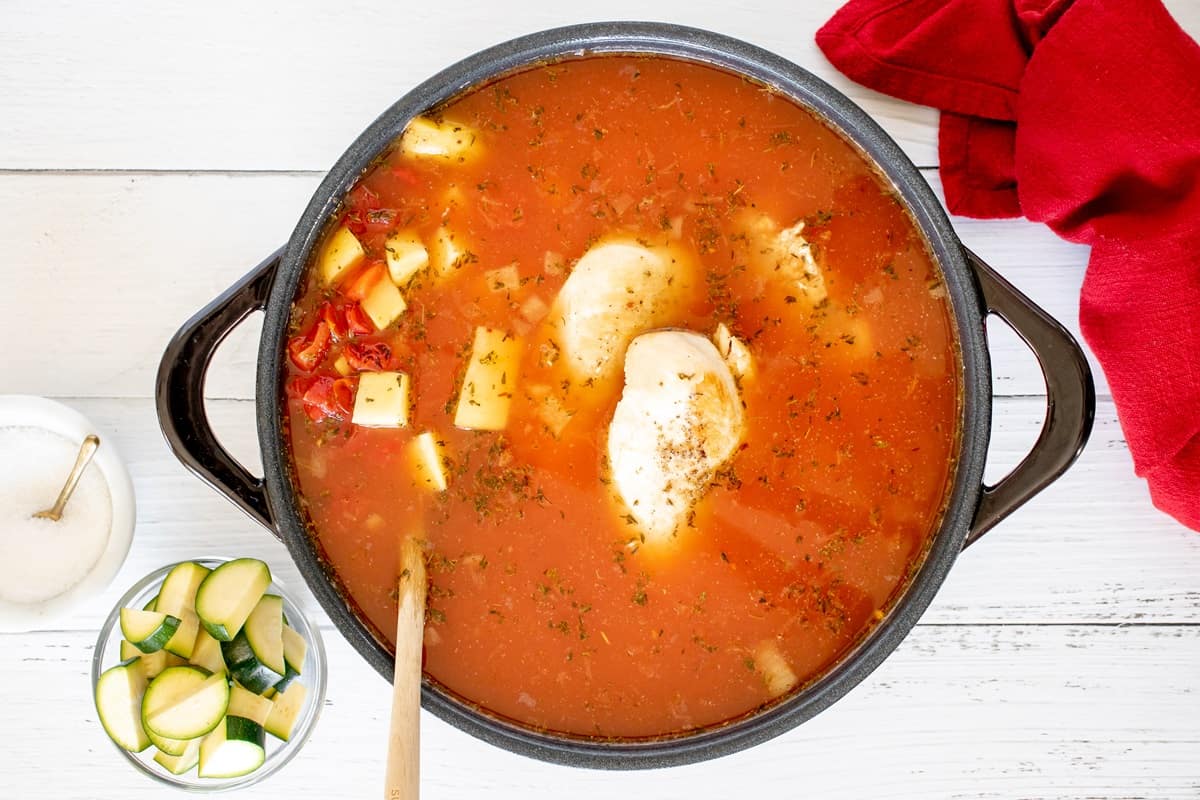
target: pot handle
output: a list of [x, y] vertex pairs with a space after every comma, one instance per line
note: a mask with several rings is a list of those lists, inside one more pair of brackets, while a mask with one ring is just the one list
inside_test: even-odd
[[996, 315], [1017, 333], [1037, 358], [1046, 384], [1046, 417], [1039, 438], [1028, 455], [1005, 477], [993, 486], [985, 485], [964, 549], [1060, 476], [1078, 457], [1091, 432], [1095, 409], [1095, 389], [1089, 365], [1081, 347], [1066, 329], [969, 250], [963, 249], [981, 287], [987, 313]]
[[264, 308], [282, 254], [282, 248], [266, 259], [186, 322], [170, 341], [160, 363], [156, 386], [156, 404], [160, 427], [173, 453], [187, 468], [226, 496], [252, 518], [279, 537], [271, 518], [263, 479], [253, 476], [218, 441], [209, 423], [204, 403], [204, 381], [212, 356], [228, 334], [252, 313]]

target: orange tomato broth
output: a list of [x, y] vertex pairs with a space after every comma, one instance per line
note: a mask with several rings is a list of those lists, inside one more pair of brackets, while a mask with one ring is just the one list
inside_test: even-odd
[[[772, 701], [783, 689], [769, 681], [764, 647], [783, 658], [800, 687], [818, 677], [881, 620], [919, 563], [941, 516], [955, 464], [960, 370], [948, 304], [923, 238], [886, 183], [854, 148], [805, 109], [757, 83], [705, 66], [660, 57], [600, 56], [539, 66], [470, 92], [433, 114], [475, 129], [483, 154], [475, 160], [420, 159], [392, 150], [365, 174], [333, 224], [349, 225], [367, 250], [363, 270], [383, 261], [385, 236], [401, 227], [416, 228], [428, 243], [440, 226], [452, 229], [469, 254], [450, 280], [420, 277], [404, 292], [409, 309], [388, 330], [337, 337], [312, 371], [289, 366], [288, 424], [296, 483], [318, 544], [358, 613], [383, 641], [393, 639], [398, 540], [411, 532], [425, 537], [431, 553], [424, 670], [436, 683], [491, 712], [540, 729], [606, 737], [644, 737], [678, 733], [736, 718]], [[622, 385], [566, 386], [562, 363], [546, 364], [546, 327], [522, 316], [532, 296], [551, 306], [574, 261], [594, 242], [615, 232], [675, 243], [695, 255], [705, 286], [677, 325], [709, 335], [720, 321], [749, 344], [757, 373], [740, 384], [748, 424], [743, 446], [712, 483], [688, 527], [666, 547], [644, 547], [613, 497], [605, 475], [605, 433]], [[338, 376], [333, 364], [351, 343], [387, 343], [391, 366], [411, 374], [414, 399], [408, 428], [370, 429], [351, 425], [346, 401], [303, 399], [315, 376]], [[453, 407], [476, 325], [506, 329], [522, 342], [523, 356], [507, 426], [503, 432], [457, 430]], [[825, 277], [829, 300], [814, 307], [784, 293], [749, 266], [745, 216], [762, 211], [785, 227], [803, 219]], [[425, 429], [444, 442], [451, 475], [444, 494], [417, 486], [406, 445]], [[330, 289], [311, 269], [293, 310], [293, 334], [308, 338], [325, 302], [341, 304], [353, 276]], [[545, 385], [579, 407], [558, 438], [553, 435], [528, 387]], [[520, 288], [497, 292], [483, 273], [514, 263]]]

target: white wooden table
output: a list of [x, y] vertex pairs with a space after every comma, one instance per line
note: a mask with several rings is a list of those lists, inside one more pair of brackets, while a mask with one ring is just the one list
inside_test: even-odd
[[[99, 602], [54, 630], [0, 636], [0, 798], [151, 798], [168, 793], [131, 770], [106, 741], [89, 698], [88, 667], [96, 632], [109, 605], [135, 579], [170, 560], [216, 554], [259, 556], [293, 587], [303, 584], [282, 546], [176, 463], [159, 433], [152, 400], [158, 357], [178, 325], [285, 239], [322, 173], [370, 120], [417, 81], [477, 49], [523, 33], [586, 19], [651, 18], [715, 29], [759, 44], [813, 70], [858, 101], [900, 142], [936, 189], [936, 114], [859, 88], [831, 69], [811, 40], [838, 1], [612, 0], [586, 13], [561, 0], [477, 4], [461, 0], [416, 4], [350, 1], [200, 4], [0, 0], [0, 391], [61, 398], [112, 432], [132, 471], [140, 520], [131, 554], [117, 582]], [[920, 625], [876, 673], [835, 706], [795, 731], [749, 751], [705, 764], [659, 772], [601, 773], [550, 766], [491, 748], [425, 715], [423, 766], [427, 797], [718, 798], [731, 797], [1200, 797], [1200, 538], [1155, 511], [1133, 469], [1103, 376], [1097, 371], [1097, 422], [1090, 446], [1071, 472], [964, 554]], [[379, 796], [390, 687], [354, 653], [306, 594], [329, 648], [331, 681], [321, 721], [299, 760], [243, 796], [322, 799]], [[955, 219], [961, 238], [1040, 304], [1077, 332], [1077, 296], [1088, 253], [1025, 221], [981, 222]], [[997, 478], [1031, 446], [1043, 417], [1043, 385], [1032, 358], [1000, 324], [993, 341], [996, 408], [989, 473]], [[220, 351], [209, 379], [210, 412], [228, 447], [256, 468], [253, 391], [257, 329], [249, 323]], [[1200, 34], [1200, 1], [1170, 0], [1169, 7], [1193, 35]]]

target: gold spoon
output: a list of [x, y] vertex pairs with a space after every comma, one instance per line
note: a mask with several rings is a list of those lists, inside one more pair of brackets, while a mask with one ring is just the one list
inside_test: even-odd
[[82, 444], [76, 461], [55, 503], [52, 508], [34, 513], [32, 518], [39, 518], [57, 521], [61, 519], [65, 506], [75, 489], [85, 469], [92, 459], [100, 443], [99, 437], [93, 434], [86, 437]]

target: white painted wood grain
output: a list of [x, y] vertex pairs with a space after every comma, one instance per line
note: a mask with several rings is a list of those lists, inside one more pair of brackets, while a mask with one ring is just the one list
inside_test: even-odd
[[[0, 169], [92, 169], [325, 170], [363, 128], [409, 88], [462, 57], [509, 38], [555, 26], [595, 20], [642, 19], [671, 22], [716, 30], [762, 46], [808, 68], [864, 106], [921, 166], [936, 165], [935, 111], [904, 103], [863, 88], [836, 72], [815, 46], [812, 35], [840, 4], [834, 0], [782, 4], [768, 0], [661, 0], [657, 3], [617, 0], [587, 6], [552, 0], [488, 3], [461, 0], [387, 7], [365, 0], [241, 3], [229, 0], [199, 4], [126, 0], [98, 4], [55, 0], [32, 2], [9, 0], [0, 6], [0, 121]], [[1200, 5], [1193, 0], [1169, 0], [1168, 6], [1188, 31], [1200, 32]]]
[[[1200, 656], [1200, 628], [1193, 626], [996, 626], [920, 626], [873, 675], [830, 709], [792, 732], [751, 750], [694, 766], [630, 773], [596, 772], [548, 765], [492, 748], [423, 713], [423, 780], [427, 798], [568, 797], [580, 800], [620, 797], [690, 800], [744, 796], [857, 800], [861, 798], [1181, 798], [1197, 796], [1200, 702], [1193, 671]], [[85, 696], [94, 632], [77, 631], [0, 637], [0, 674], [26, 690], [4, 693], [6, 741], [0, 763], [34, 765], [33, 769], [6, 769], [3, 797], [73, 800], [160, 798], [167, 794], [128, 767], [107, 741]], [[331, 679], [321, 718], [302, 756], [258, 787], [239, 793], [238, 797], [322, 800], [378, 797], [386, 736], [389, 687], [336, 635], [326, 630]]]
[[[320, 179], [317, 174], [258, 175], [164, 174], [9, 174], [0, 174], [0, 273], [18, 281], [29, 297], [53, 298], [53, 302], [31, 303], [14, 294], [5, 306], [4, 324], [48, 342], [82, 325], [88, 336], [72, 340], [73, 365], [71, 370], [44, 370], [44, 349], [31, 347], [11, 349], [0, 357], [8, 368], [0, 380], [2, 390], [66, 396], [150, 397], [159, 359], [170, 336], [188, 318], [286, 240]], [[1044, 227], [1025, 221], [978, 221], [955, 218], [961, 239], [1078, 335], [1078, 294], [1088, 249], [1060, 241]], [[226, 343], [210, 375], [209, 392], [216, 397], [252, 398], [258, 341], [257, 318], [236, 331]], [[1045, 385], [1027, 348], [1001, 323], [992, 323], [994, 391], [1008, 395], [1043, 394]], [[923, 174], [940, 193], [936, 171]], [[1106, 385], [1097, 368], [1098, 391], [1106, 394]]]
[[[924, 620], [936, 624], [1060, 623], [1200, 623], [1200, 538], [1152, 509], [1143, 484], [1135, 478], [1109, 400], [1100, 404], [1097, 429], [1091, 446], [1068, 474], [962, 554]], [[150, 400], [70, 399], [66, 401], [110, 432], [130, 468], [139, 502], [136, 541], [123, 571], [98, 608], [83, 610], [65, 624], [74, 629], [97, 629], [109, 605], [135, 580], [164, 564], [204, 555], [263, 557], [290, 586], [302, 584], [283, 547], [224, 498], [191, 475], [170, 454], [160, 434]], [[1043, 410], [1040, 399], [1020, 398], [998, 401], [990, 455], [997, 476], [1022, 457], [1035, 438]], [[259, 472], [253, 402], [225, 400], [208, 404], [214, 428], [232, 451], [254, 471]]]
[[[370, 120], [419, 80], [480, 47], [552, 25], [602, 18], [657, 18], [720, 30], [766, 47], [810, 68], [859, 101], [922, 166], [936, 163], [936, 114], [862, 89], [833, 71], [811, 42], [840, 0], [719, 2], [715, 0], [612, 1], [588, 11], [555, 1], [385, 6], [363, 0], [208, 4], [0, 0], [0, 280], [0, 391], [62, 396], [109, 431], [129, 463], [139, 500], [139, 524], [131, 556], [110, 592], [57, 631], [0, 636], [1, 798], [159, 798], [165, 793], [127, 767], [103, 737], [87, 697], [87, 665], [100, 619], [125, 586], [167, 561], [212, 554], [259, 556], [304, 597], [324, 628], [333, 677], [322, 721], [302, 758], [243, 798], [327, 798], [376, 797], [382, 768], [388, 689], [317, 611], [282, 546], [180, 466], [161, 439], [150, 398], [161, 349], [179, 324], [285, 239], [323, 171]], [[716, 762], [662, 772], [618, 774], [556, 768], [500, 752], [425, 716], [423, 773], [429, 797], [641, 796], [674, 800], [740, 796], [838, 798], [1200, 798], [1200, 538], [1153, 510], [1133, 470], [1110, 400], [1101, 399], [1093, 442], [1070, 473], [962, 555], [927, 614], [901, 648], [863, 685], [816, 720], [767, 745]], [[964, 241], [1074, 331], [1086, 252], [1027, 222], [953, 220]], [[997, 404], [989, 473], [1001, 475], [1034, 441], [1042, 416], [1040, 379], [1030, 356], [1001, 326], [991, 326]], [[251, 397], [258, 332], [253, 322], [238, 330], [216, 358], [208, 390], [214, 426], [233, 451], [257, 469]], [[1186, 30], [1200, 34], [1200, 1], [1167, 0]]]
[[936, 164], [936, 146], [928, 134], [936, 112], [891, 99], [850, 82], [824, 61], [811, 36], [837, 5], [827, 0], [786, 5], [760, 0], [732, 5], [722, 0], [662, 0], [657, 3], [614, 0], [593, 7], [552, 0], [484, 4], [465, 0], [386, 7], [364, 0], [252, 4], [226, 0], [205, 4], [122, 2], [97, 4], [57, 1], [4, 4], [0, 51], [5, 53], [0, 90], [0, 168], [279, 170], [326, 170], [355, 136], [402, 94], [426, 78], [471, 53], [513, 37], [556, 26], [597, 20], [648, 19], [717, 30], [772, 50], [809, 68], [863, 105], [923, 166]]

